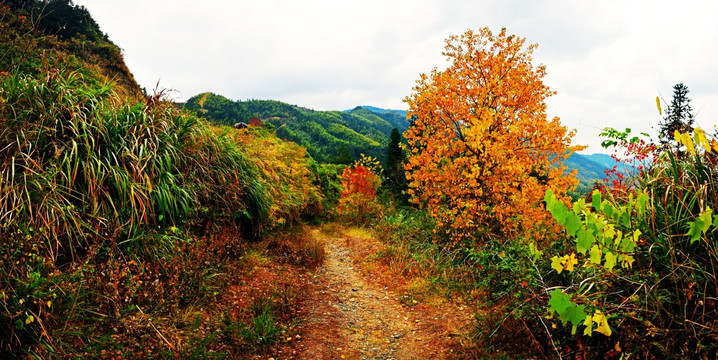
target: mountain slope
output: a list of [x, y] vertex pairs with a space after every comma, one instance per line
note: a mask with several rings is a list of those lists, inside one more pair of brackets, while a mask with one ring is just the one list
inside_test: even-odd
[[563, 163], [570, 169], [574, 169], [578, 170], [577, 178], [582, 182], [587, 182], [591, 183], [595, 180], [599, 180], [605, 178], [605, 169], [608, 167], [603, 163], [595, 160], [595, 156], [600, 154], [585, 155], [583, 154], [574, 153]]
[[363, 114], [370, 113], [380, 117], [390, 123], [394, 127], [398, 128], [400, 132], [405, 131], [408, 127], [409, 123], [407, 120], [407, 112], [400, 110], [392, 110], [384, 109], [371, 106], [363, 105], [355, 108], [351, 110], [345, 110], [345, 112], [352, 114]]
[[49, 67], [70, 69], [82, 75], [88, 83], [102, 84], [108, 81], [115, 83], [115, 91], [124, 96], [137, 97], [142, 96], [142, 91], [125, 64], [121, 50], [103, 32], [84, 7], [75, 5], [69, 0], [44, 1], [32, 0], [14, 0], [0, 2], [0, 72], [12, 73], [16, 71], [28, 74], [35, 74]]
[[248, 123], [252, 117], [256, 117], [264, 123], [274, 125], [277, 137], [297, 143], [305, 147], [314, 159], [321, 162], [332, 162], [347, 163], [363, 154], [384, 160], [386, 148], [392, 128], [396, 127], [403, 131], [408, 127], [408, 123], [399, 111], [385, 111], [378, 113], [360, 106], [350, 111], [317, 111], [272, 100], [233, 101], [223, 96], [211, 93], [203, 93], [190, 98], [184, 105], [186, 109], [192, 110], [214, 123], [230, 125], [240, 122]]

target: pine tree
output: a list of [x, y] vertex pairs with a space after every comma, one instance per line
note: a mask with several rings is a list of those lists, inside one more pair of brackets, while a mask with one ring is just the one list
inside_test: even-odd
[[664, 121], [659, 123], [660, 129], [659, 140], [662, 147], [675, 147], [678, 145], [674, 140], [674, 132], [678, 131], [682, 133], [692, 132], [695, 119], [690, 103], [691, 99], [687, 96], [689, 92], [688, 88], [682, 83], [678, 83], [673, 88], [673, 96], [670, 105], [666, 108], [665, 113]]

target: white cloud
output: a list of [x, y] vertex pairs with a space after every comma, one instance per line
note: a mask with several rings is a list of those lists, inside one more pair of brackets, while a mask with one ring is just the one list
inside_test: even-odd
[[660, 119], [653, 100], [660, 92], [669, 102], [673, 85], [681, 81], [689, 87], [700, 125], [711, 132], [718, 116], [718, 67], [713, 64], [718, 55], [718, 44], [714, 39], [718, 26], [714, 19], [718, 5], [700, 1], [623, 1], [581, 2], [565, 0], [523, 1], [459, 1], [419, 0], [343, 2], [335, 1], [248, 1], [210, 0], [201, 2], [184, 0], [139, 1], [75, 0], [79, 4], [86, 6], [110, 38], [124, 50], [127, 63], [141, 85], [152, 90], [159, 79], [161, 86], [178, 90], [182, 100], [204, 91], [213, 91], [234, 99], [258, 98], [274, 99], [315, 109], [345, 109], [364, 104], [392, 108], [406, 108], [402, 101], [409, 94], [419, 74], [447, 64], [441, 55], [445, 37], [487, 25], [496, 32], [502, 27], [539, 45], [534, 60], [547, 66], [548, 74], [544, 81], [559, 93], [549, 100], [549, 116], [560, 116], [567, 126], [579, 130], [575, 142], [591, 145], [588, 152], [600, 151], [598, 134], [604, 126], [647, 130]]

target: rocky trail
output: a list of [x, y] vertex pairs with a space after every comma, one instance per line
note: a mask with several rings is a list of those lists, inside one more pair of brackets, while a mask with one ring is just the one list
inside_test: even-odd
[[311, 229], [311, 236], [323, 240], [326, 257], [325, 263], [309, 275], [301, 317], [306, 320], [299, 326], [299, 333], [291, 345], [294, 359], [449, 359], [460, 358], [462, 333], [472, 318], [471, 311], [465, 311], [464, 306], [447, 302], [435, 306], [413, 300], [407, 302], [391, 285], [385, 286], [375, 280], [386, 274], [376, 274], [362, 270], [361, 262], [356, 255], [359, 249], [366, 246], [365, 239], [326, 235], [318, 229]]

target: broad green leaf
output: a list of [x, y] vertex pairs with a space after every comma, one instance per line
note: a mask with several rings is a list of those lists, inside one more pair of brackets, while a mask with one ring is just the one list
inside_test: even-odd
[[602, 204], [602, 210], [605, 215], [610, 218], [614, 213], [614, 208], [611, 204], [606, 201], [605, 200]]
[[608, 241], [609, 240], [614, 238], [616, 234], [615, 228], [610, 224], [608, 224], [605, 228], [603, 232], [604, 235], [606, 240], [605, 242], [607, 243]]
[[585, 306], [583, 305], [578, 306], [572, 303], [567, 309], [565, 313], [562, 316], [562, 318], [572, 323], [574, 327], [580, 325], [584, 321], [587, 316], [585, 312]]
[[700, 230], [704, 233], [709, 229], [712, 222], [712, 209], [708, 206], [707, 209], [699, 215], [699, 217], [703, 222], [703, 226]]
[[634, 250], [636, 246], [636, 242], [629, 237], [625, 237], [621, 242], [619, 247], [622, 252], [628, 253], [632, 253]]
[[566, 215], [567, 216], [566, 220], [565, 227], [569, 236], [575, 236], [577, 231], [581, 227], [582, 223], [580, 217], [573, 213], [567, 212]]
[[625, 213], [621, 213], [620, 220], [621, 225], [622, 225], [627, 228], [629, 228], [631, 227], [630, 220], [631, 219], [630, 214], [629, 212], [623, 212]]
[[601, 207], [600, 208], [601, 200], [601, 194], [599, 190], [594, 190], [592, 196], [592, 206], [594, 210], [598, 211]]
[[700, 239], [701, 234], [706, 232], [710, 227], [712, 223], [712, 209], [709, 207], [697, 217], [695, 222], [689, 222], [689, 231], [686, 235], [691, 236], [691, 243], [692, 243]]
[[577, 233], [577, 242], [576, 249], [580, 254], [585, 254], [587, 250], [591, 248], [595, 241], [595, 237], [593, 236], [593, 232], [590, 230], [585, 230], [584, 228], [580, 228]]
[[638, 216], [642, 216], [645, 211], [646, 208], [649, 200], [650, 200], [648, 194], [645, 193], [641, 191], [638, 195], [636, 201], [636, 209]]
[[547, 304], [560, 315], [564, 313], [571, 305], [575, 305], [570, 300], [569, 296], [561, 291], [560, 289], [556, 289], [550, 293], [551, 298]]
[[607, 252], [605, 255], [605, 262], [604, 266], [608, 271], [612, 271], [616, 264], [616, 256], [615, 254], [611, 252]]
[[582, 211], [586, 209], [585, 199], [582, 198], [573, 203], [572, 208], [573, 213], [576, 215], [580, 215]]
[[701, 232], [700, 229], [703, 225], [697, 223], [703, 221], [697, 218], [695, 222], [688, 222], [689, 227], [689, 231], [686, 235], [690, 237], [690, 240], [691, 244], [700, 239]]
[[555, 197], [553, 192], [550, 188], [546, 190], [544, 200], [547, 204], [551, 204], [555, 201], [554, 199]]
[[623, 238], [623, 234], [620, 230], [616, 230], [615, 238], [614, 241], [614, 245], [617, 246], [622, 242]]
[[602, 252], [600, 248], [596, 245], [593, 245], [593, 247], [591, 247], [590, 254], [591, 262], [594, 264], [600, 264], [602, 256]]
[[552, 212], [552, 214], [557, 222], [562, 225], [565, 225], [567, 217], [569, 213], [567, 208], [564, 204], [560, 203], [556, 203], [554, 206], [554, 212]]

